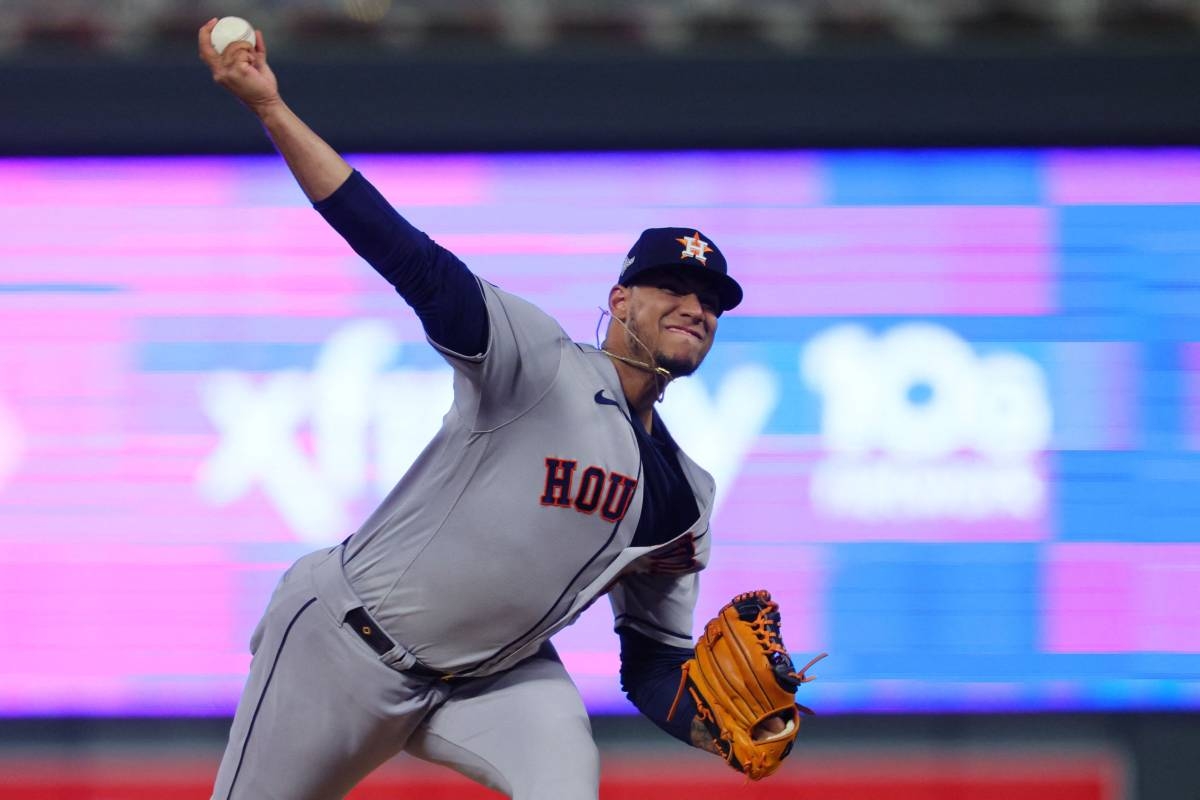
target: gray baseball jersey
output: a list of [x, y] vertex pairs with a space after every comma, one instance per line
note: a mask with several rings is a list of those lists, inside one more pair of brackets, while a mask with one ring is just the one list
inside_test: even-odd
[[[487, 353], [473, 356], [445, 353], [455, 372], [454, 401], [440, 431], [374, 514], [346, 544], [302, 557], [282, 578], [250, 643], [254, 658], [214, 786], [214, 800], [328, 800], [342, 797], [375, 768], [401, 750], [452, 769], [519, 800], [596, 800], [600, 765], [583, 702], [547, 640], [608, 590], [618, 623], [664, 643], [689, 648], [697, 575], [709, 556], [708, 522], [715, 488], [711, 477], [680, 452], [681, 465], [697, 501], [698, 519], [659, 546], [632, 547], [644, 497], [639, 449], [619, 379], [608, 355], [571, 341], [554, 320], [519, 298], [482, 283], [490, 326]], [[366, 626], [349, 622], [348, 615], [363, 606], [372, 618]], [[417, 672], [422, 666], [459, 676], [450, 682]], [[365, 634], [376, 624], [386, 633], [386, 646], [370, 640]]]
[[[661, 546], [632, 548], [643, 496], [638, 443], [628, 418], [630, 412], [610, 358], [594, 348], [572, 342], [556, 321], [528, 302], [481, 282], [490, 321], [487, 353], [472, 357], [446, 353], [455, 373], [454, 402], [440, 430], [401, 481], [347, 544], [344, 568], [351, 585], [380, 626], [412, 656], [427, 666], [464, 675], [491, 674], [521, 661], [608, 589], [620, 623], [667, 644], [690, 648], [697, 570], [707, 562], [709, 517], [715, 486], [710, 476], [682, 453], [678, 455], [697, 500], [699, 519]], [[672, 556], [682, 551], [693, 554], [682, 575]]]

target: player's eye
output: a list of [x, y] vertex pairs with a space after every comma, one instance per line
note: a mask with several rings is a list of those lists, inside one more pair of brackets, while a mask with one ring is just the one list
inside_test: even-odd
[[673, 297], [681, 297], [688, 294], [695, 294], [699, 303], [704, 311], [719, 317], [722, 311], [717, 294], [677, 280], [664, 279], [652, 285], [657, 289]]
[[694, 288], [690, 288], [685, 291], [695, 294], [695, 295], [703, 310], [709, 313], [719, 316], [721, 311], [718, 295], [711, 291]]

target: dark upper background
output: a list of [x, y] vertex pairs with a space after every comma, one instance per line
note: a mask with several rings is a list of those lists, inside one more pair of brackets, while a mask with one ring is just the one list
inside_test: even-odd
[[211, 82], [195, 54], [195, 30], [209, 15], [240, 14], [265, 30], [287, 100], [342, 151], [374, 151], [1200, 144], [1200, 12], [1191, 0], [596, 0], [266, 0], [218, 3], [163, 0], [6, 0], [0, 19], [0, 155], [218, 153], [263, 152], [269, 148], [253, 120]]

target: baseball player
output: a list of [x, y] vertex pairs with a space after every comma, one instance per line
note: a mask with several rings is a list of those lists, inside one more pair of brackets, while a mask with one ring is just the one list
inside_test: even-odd
[[[696, 370], [711, 347], [720, 314], [741, 302], [742, 291], [713, 240], [691, 228], [648, 229], [637, 239], [608, 298], [609, 325], [602, 348], [575, 344], [546, 313], [473, 275], [456, 257], [406, 222], [367, 181], [297, 117], [280, 98], [261, 31], [254, 46], [237, 42], [218, 55], [209, 41], [214, 19], [200, 29], [199, 53], [217, 81], [255, 113], [317, 211], [415, 309], [429, 340], [454, 370], [454, 402], [437, 434], [377, 510], [343, 544], [302, 557], [281, 579], [251, 639], [252, 665], [215, 782], [213, 798], [300, 800], [342, 797], [372, 770], [400, 751], [444, 765], [514, 798], [595, 799], [598, 793], [598, 758], [583, 702], [548, 640], [603, 594], [609, 594], [621, 643], [621, 685], [639, 709], [677, 739], [717, 752], [742, 768], [720, 743], [691, 635], [698, 576], [708, 557], [713, 480], [679, 449], [654, 409], [669, 382]], [[782, 730], [795, 728], [789, 709], [757, 719], [753, 739], [774, 741]], [[767, 601], [755, 601], [759, 637], [778, 643], [778, 615]]]

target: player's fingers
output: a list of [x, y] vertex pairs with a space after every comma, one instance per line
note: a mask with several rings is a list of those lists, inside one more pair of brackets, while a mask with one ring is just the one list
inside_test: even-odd
[[212, 43], [211, 37], [211, 33], [219, 18], [213, 17], [199, 29], [198, 38], [199, 55], [202, 60], [211, 65], [217, 60], [218, 55]]
[[240, 54], [246, 54], [252, 57], [255, 52], [254, 47], [249, 43], [242, 40], [229, 43], [221, 55], [228, 61], [232, 61], [236, 58], [240, 60]]
[[755, 726], [751, 733], [753, 741], [762, 741], [773, 738], [789, 730], [788, 721], [781, 715], [774, 715]]
[[256, 74], [255, 55], [249, 48], [240, 48], [231, 52], [228, 48], [220, 57], [220, 61], [213, 68], [213, 78], [216, 83], [238, 94], [240, 85]]
[[220, 54], [216, 54], [214, 49], [214, 59], [210, 64], [213, 74], [214, 81], [227, 88], [231, 88], [231, 78], [240, 77], [247, 65], [251, 63], [254, 54], [246, 48], [236, 48], [232, 44]]
[[248, 42], [243, 41], [231, 42], [220, 55], [221, 64], [225, 69], [234, 70], [240, 73], [246, 73], [248, 67], [252, 70], [256, 65], [256, 61], [258, 57], [253, 48]]
[[231, 45], [223, 55], [227, 69], [241, 75], [248, 75], [255, 71], [257, 66], [257, 55], [248, 45], [236, 48]]
[[267, 50], [262, 30], [258, 29], [255, 29], [256, 42], [254, 50], [260, 55], [263, 60], [265, 60], [267, 56]]

